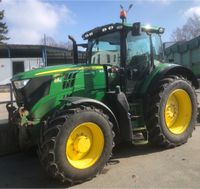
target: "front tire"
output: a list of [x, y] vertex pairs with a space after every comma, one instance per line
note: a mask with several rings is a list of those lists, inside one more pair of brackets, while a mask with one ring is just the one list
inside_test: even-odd
[[112, 123], [109, 121], [107, 116], [97, 109], [88, 107], [83, 107], [85, 108], [71, 110], [67, 113], [61, 114], [52, 120], [48, 126], [48, 128], [42, 135], [42, 141], [39, 148], [39, 155], [41, 162], [43, 166], [46, 171], [51, 177], [56, 178], [63, 182], [68, 181], [72, 183], [79, 183], [83, 182], [92, 178], [101, 171], [110, 158], [111, 156], [113, 145], [113, 140]]
[[147, 105], [146, 109], [147, 111], [145, 116], [147, 128], [149, 133], [149, 142], [157, 146], [161, 146], [169, 148], [181, 145], [187, 142], [188, 138], [191, 136], [193, 131], [195, 127], [197, 116], [197, 98], [194, 90], [190, 82], [183, 78], [175, 76], [168, 77], [160, 81], [156, 89], [152, 90], [147, 99]]

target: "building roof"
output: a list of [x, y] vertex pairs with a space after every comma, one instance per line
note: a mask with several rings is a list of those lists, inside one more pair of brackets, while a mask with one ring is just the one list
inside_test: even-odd
[[45, 45], [40, 45], [24, 44], [0, 44], [0, 49], [8, 49], [6, 48], [15, 49], [38, 49], [46, 47], [48, 48], [60, 50], [66, 50], [66, 48], [57, 47]]
[[[41, 45], [31, 45], [11, 44], [0, 44], [0, 59], [3, 58], [42, 58], [45, 63], [45, 65], [53, 65], [62, 64], [73, 63], [73, 52], [68, 50], [65, 48], [56, 47]], [[83, 51], [78, 51], [79, 62], [82, 63], [86, 61], [86, 53]]]
[[43, 51], [53, 52], [55, 53], [57, 52], [67, 54], [64, 56], [70, 56], [71, 52], [67, 51], [67, 49], [65, 48], [54, 47], [50, 46], [40, 45], [31, 45], [13, 44], [0, 44], [0, 58], [11, 58], [28, 57], [42, 57], [43, 55], [42, 56]]

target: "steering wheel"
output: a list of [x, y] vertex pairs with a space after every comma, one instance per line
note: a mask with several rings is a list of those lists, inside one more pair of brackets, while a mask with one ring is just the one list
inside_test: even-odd
[[119, 85], [120, 77], [120, 70], [119, 66], [116, 65], [106, 64], [108, 75], [109, 88], [112, 90], [115, 90], [116, 85]]

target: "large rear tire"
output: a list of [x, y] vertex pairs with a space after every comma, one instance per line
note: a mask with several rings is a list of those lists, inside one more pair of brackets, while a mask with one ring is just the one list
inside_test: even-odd
[[105, 165], [109, 160], [111, 156], [113, 145], [113, 140], [112, 123], [109, 121], [107, 116], [101, 111], [97, 109], [88, 107], [85, 107], [81, 109], [80, 108], [68, 111], [68, 113], [62, 113], [55, 118], [49, 122], [48, 128], [46, 131], [42, 132], [41, 143], [39, 147], [39, 155], [41, 162], [43, 166], [46, 171], [51, 177], [56, 178], [63, 182], [68, 181], [74, 184], [83, 182], [92, 178], [98, 173], [102, 170]]
[[160, 81], [158, 86], [152, 90], [148, 96], [146, 104], [146, 108], [145, 120], [149, 135], [149, 142], [157, 146], [161, 146], [169, 148], [181, 145], [187, 142], [188, 138], [191, 136], [193, 131], [195, 127], [197, 116], [197, 99], [195, 91], [190, 82], [183, 78], [175, 76], [168, 77]]

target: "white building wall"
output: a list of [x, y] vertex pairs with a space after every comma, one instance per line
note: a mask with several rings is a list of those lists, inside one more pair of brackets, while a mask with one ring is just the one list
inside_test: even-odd
[[13, 74], [13, 66], [12, 68], [13, 62], [19, 62], [17, 61], [24, 62], [24, 67], [25, 71], [27, 71], [38, 68], [44, 66], [44, 64], [42, 58], [38, 57], [40, 58], [0, 58], [0, 85], [4, 85], [5, 84], [10, 83], [10, 79], [12, 78]]
[[[98, 52], [92, 56], [92, 60], [91, 60], [93, 64], [98, 64], [98, 56], [100, 59], [100, 64], [108, 64], [115, 65], [119, 65], [120, 61], [119, 63], [119, 52], [103, 51], [102, 52]], [[107, 56], [108, 54], [110, 58], [110, 62], [108, 62]], [[114, 61], [114, 57], [115, 55], [115, 59]]]
[[12, 67], [11, 60], [7, 58], [0, 58], [0, 84], [5, 84], [9, 82], [9, 78], [11, 78], [12, 72]]

